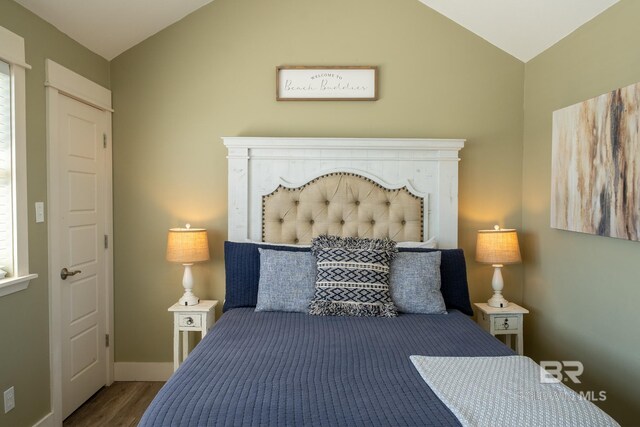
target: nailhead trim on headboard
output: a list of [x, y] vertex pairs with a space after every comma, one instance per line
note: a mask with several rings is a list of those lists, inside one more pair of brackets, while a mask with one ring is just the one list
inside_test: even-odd
[[[423, 240], [424, 234], [423, 224], [424, 210], [424, 199], [411, 193], [406, 186], [401, 188], [393, 189], [388, 189], [373, 180], [354, 173], [340, 172], [335, 172], [318, 177], [299, 187], [289, 188], [281, 185], [272, 193], [262, 196], [262, 241], [270, 240], [275, 243], [294, 243], [309, 242], [314, 236], [314, 228], [321, 228], [323, 232], [316, 234], [323, 234], [333, 229], [343, 232], [345, 228], [357, 229], [358, 233], [365, 222], [360, 217], [371, 218], [369, 227], [365, 233], [376, 233], [376, 237], [387, 237], [402, 241], [411, 240], [416, 241]], [[326, 206], [333, 202], [335, 198], [348, 198], [347, 192], [352, 190], [357, 191], [358, 182], [373, 184], [365, 189], [373, 189], [389, 194], [396, 194], [392, 200], [387, 197], [385, 204], [388, 208], [387, 217], [382, 219], [382, 229], [373, 229], [376, 222], [373, 218], [381, 215], [372, 202], [366, 204], [367, 212], [361, 206], [361, 200], [357, 199], [353, 203], [342, 200], [343, 204], [354, 203], [357, 208], [355, 212], [351, 210], [347, 216], [358, 215], [358, 218], [348, 220], [343, 213], [351, 209], [343, 208], [333, 209], [333, 211], [343, 211], [339, 222], [330, 218], [328, 208], [317, 208], [318, 201], [309, 201], [304, 210], [309, 211], [313, 214], [313, 209], [320, 209], [314, 216], [301, 219], [299, 213], [301, 209], [300, 198], [279, 201], [280, 206], [271, 206], [275, 198], [283, 193], [301, 195], [303, 191], [313, 185], [322, 185], [322, 181], [338, 176], [351, 178], [350, 182], [338, 181], [335, 188], [336, 192], [324, 201]], [[282, 230], [287, 226], [292, 226], [296, 229], [293, 235], [285, 236]], [[388, 215], [393, 208], [395, 217], [400, 212], [401, 219], [393, 219]], [[376, 199], [376, 194], [369, 192], [365, 199]], [[268, 227], [279, 227], [279, 234], [273, 231], [269, 232]], [[299, 230], [303, 226], [309, 230], [301, 236]], [[291, 210], [295, 210], [295, 217], [286, 218]], [[286, 213], [282, 215], [273, 213], [286, 208]], [[402, 201], [407, 195], [411, 199], [415, 202]], [[348, 186], [342, 189], [343, 193], [338, 193], [342, 186]], [[399, 230], [392, 235], [392, 228]], [[385, 222], [387, 226], [384, 231]]]

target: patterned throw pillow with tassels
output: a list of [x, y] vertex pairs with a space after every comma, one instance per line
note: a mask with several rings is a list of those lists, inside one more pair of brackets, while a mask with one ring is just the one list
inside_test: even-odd
[[312, 241], [311, 250], [317, 261], [317, 275], [314, 299], [309, 306], [309, 315], [355, 316], [372, 316], [393, 317], [397, 316], [397, 310], [391, 298], [389, 287], [389, 269], [391, 261], [397, 251], [395, 242], [389, 239], [344, 238], [326, 235], [317, 237]]

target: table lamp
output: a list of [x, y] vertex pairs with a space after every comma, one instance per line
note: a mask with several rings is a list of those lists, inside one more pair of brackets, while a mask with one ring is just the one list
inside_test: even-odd
[[488, 302], [489, 306], [498, 308], [507, 307], [510, 303], [503, 297], [502, 292], [504, 285], [501, 269], [504, 264], [512, 264], [521, 262], [521, 257], [516, 230], [512, 229], [501, 229], [496, 225], [493, 230], [479, 230], [477, 236], [476, 261], [481, 263], [492, 264], [494, 271], [492, 282], [494, 294]]
[[209, 253], [207, 233], [205, 229], [192, 228], [188, 223], [185, 228], [173, 228], [169, 230], [166, 257], [167, 261], [182, 263], [185, 269], [182, 283], [185, 290], [184, 295], [179, 299], [179, 304], [187, 306], [199, 304], [199, 298], [193, 294], [193, 277], [191, 267], [194, 263], [209, 260]]

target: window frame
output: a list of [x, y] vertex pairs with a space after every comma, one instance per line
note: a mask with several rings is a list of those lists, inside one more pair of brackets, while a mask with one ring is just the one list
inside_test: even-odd
[[0, 59], [10, 65], [12, 91], [12, 156], [13, 166], [12, 170], [13, 202], [13, 231], [14, 273], [11, 277], [0, 280], [0, 297], [27, 289], [31, 280], [37, 278], [37, 274], [29, 274], [28, 229], [26, 138], [26, 70], [31, 68], [25, 61], [24, 39], [0, 25]]

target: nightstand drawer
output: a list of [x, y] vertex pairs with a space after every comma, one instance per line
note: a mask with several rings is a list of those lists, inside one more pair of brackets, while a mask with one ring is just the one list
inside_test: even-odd
[[519, 316], [493, 316], [493, 322], [494, 330], [506, 331], [507, 330], [511, 331], [511, 330], [515, 331], [519, 330], [520, 324], [519, 320]]
[[178, 323], [179, 327], [184, 328], [200, 328], [202, 324], [202, 318], [200, 314], [178, 314]]

